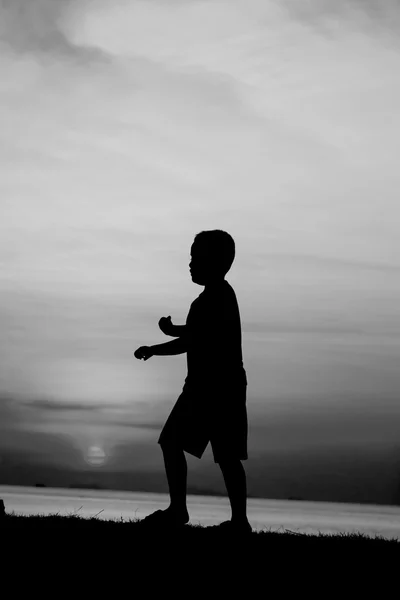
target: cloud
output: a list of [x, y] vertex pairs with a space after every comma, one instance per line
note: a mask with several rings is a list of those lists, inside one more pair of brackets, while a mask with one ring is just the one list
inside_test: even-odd
[[[17, 425], [19, 421], [19, 416], [18, 405], [16, 401], [12, 399], [6, 391], [2, 390], [0, 393], [0, 430], [4, 430], [11, 427], [11, 428]], [[0, 439], [1, 441], [1, 434]]]
[[2, 394], [0, 400], [0, 470], [4, 469], [4, 465], [23, 462], [42, 461], [57, 464], [64, 467], [78, 467], [82, 465], [82, 456], [69, 436], [58, 432], [47, 431], [36, 428], [40, 418], [39, 412], [36, 416], [27, 408], [22, 399], [16, 396]]
[[67, 402], [58, 401], [42, 400], [33, 400], [28, 403], [24, 404], [30, 409], [44, 411], [56, 412], [71, 411], [81, 412], [82, 411], [87, 412], [98, 411], [101, 407], [101, 405], [91, 405], [87, 403]]
[[400, 454], [400, 412], [394, 391], [391, 398], [378, 399], [376, 393], [355, 395], [349, 394], [345, 400], [342, 396], [330, 394], [329, 402], [326, 401], [329, 394], [328, 389], [323, 401], [318, 401], [318, 397], [310, 398], [300, 397], [295, 401], [289, 398], [280, 398], [274, 406], [267, 404], [264, 416], [250, 405], [250, 431], [249, 444], [255, 455], [264, 454], [292, 454], [299, 453], [307, 455], [323, 452], [329, 447], [337, 452], [353, 448], [359, 451], [373, 452], [373, 448], [391, 450]]
[[0, 42], [14, 52], [18, 54], [41, 54], [54, 57], [64, 57], [84, 59], [98, 59], [104, 55], [101, 51], [88, 48], [80, 48], [70, 41], [64, 30], [65, 22], [70, 15], [72, 9], [79, 9], [79, 3], [74, 0], [0, 0]]
[[290, 15], [305, 24], [313, 26], [321, 33], [328, 33], [330, 24], [338, 25], [342, 27], [347, 24], [354, 30], [360, 29], [370, 33], [393, 32], [398, 31], [400, 24], [400, 8], [397, 0], [283, 0], [277, 0], [280, 6], [287, 10]]
[[126, 418], [123, 420], [110, 420], [110, 423], [119, 427], [126, 428], [130, 428], [135, 430], [140, 429], [148, 430], [152, 430], [156, 431], [160, 433], [165, 422], [166, 421], [157, 419], [157, 421], [151, 422], [152, 421], [144, 422], [137, 422], [133, 419], [130, 423]]
[[[20, 407], [20, 411], [24, 413], [25, 419], [30, 417], [40, 426], [40, 420], [43, 424], [47, 418], [54, 424], [57, 420], [59, 425], [63, 423], [80, 422], [84, 419], [92, 425], [106, 425], [111, 427], [139, 429], [161, 430], [165, 421], [160, 419], [159, 415], [154, 415], [154, 421], [151, 420], [151, 411], [150, 402], [141, 407], [139, 402], [132, 406], [116, 406], [115, 403], [104, 404], [91, 404], [83, 402], [81, 403], [74, 401], [69, 402], [58, 400], [32, 399], [32, 400], [21, 402]], [[67, 421], [63, 420], [63, 415], [67, 415]], [[47, 424], [43, 426], [47, 430]], [[121, 414], [124, 418], [119, 418]]]

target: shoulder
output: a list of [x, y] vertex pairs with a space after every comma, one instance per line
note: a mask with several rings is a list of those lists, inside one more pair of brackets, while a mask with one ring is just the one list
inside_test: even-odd
[[236, 294], [233, 288], [229, 283], [230, 282], [225, 282], [226, 284], [223, 289], [223, 293], [222, 296], [224, 303], [228, 305], [235, 306], [237, 305], [237, 301]]

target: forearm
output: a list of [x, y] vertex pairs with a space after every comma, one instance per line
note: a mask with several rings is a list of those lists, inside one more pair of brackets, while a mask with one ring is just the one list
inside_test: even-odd
[[162, 344], [150, 346], [151, 351], [153, 355], [157, 356], [161, 356], [176, 355], [184, 353], [187, 351], [186, 343], [180, 338]]

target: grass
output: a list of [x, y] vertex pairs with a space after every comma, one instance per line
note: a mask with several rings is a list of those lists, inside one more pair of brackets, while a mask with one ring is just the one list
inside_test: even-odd
[[220, 532], [217, 527], [207, 527], [200, 525], [189, 525], [177, 530], [152, 529], [141, 527], [139, 519], [134, 518], [128, 521], [122, 519], [106, 520], [99, 519], [97, 515], [93, 517], [84, 517], [75, 513], [65, 516], [54, 514], [45, 516], [41, 515], [24, 516], [7, 513], [0, 526], [3, 537], [9, 535], [22, 538], [30, 536], [55, 537], [61, 540], [70, 536], [99, 536], [110, 541], [117, 541], [121, 544], [130, 543], [136, 538], [142, 543], [146, 540], [158, 538], [159, 541], [171, 539], [185, 541], [186, 548], [191, 545], [198, 547], [223, 546], [233, 547], [236, 543], [245, 544], [248, 550], [255, 550], [259, 553], [266, 552], [272, 548], [276, 551], [280, 549], [301, 551], [350, 552], [387, 553], [400, 556], [400, 541], [394, 538], [388, 539], [378, 535], [374, 537], [359, 533], [319, 534], [303, 534], [287, 530], [283, 533], [269, 530], [255, 531], [249, 535], [237, 537]]
[[[138, 519], [126, 520], [105, 520], [77, 515], [21, 516], [10, 513], [0, 520], [0, 548], [8, 548], [8, 558], [17, 566], [35, 564], [33, 579], [28, 579], [30, 588], [34, 580], [39, 587], [49, 586], [53, 577], [53, 589], [58, 589], [60, 585], [86, 586], [103, 597], [106, 579], [111, 580], [110, 597], [124, 596], [140, 589], [144, 595], [165, 595], [168, 591], [175, 597], [186, 597], [197, 594], [226, 597], [241, 595], [278, 597], [303, 593], [313, 596], [313, 587], [317, 598], [324, 598], [327, 592], [332, 593], [334, 586], [350, 595], [350, 582], [354, 582], [357, 593], [355, 598], [370, 594], [373, 576], [379, 581], [379, 597], [385, 597], [382, 587], [389, 573], [396, 573], [400, 552], [400, 542], [395, 539], [389, 540], [379, 536], [372, 537], [362, 534], [300, 534], [286, 530], [283, 534], [266, 530], [252, 533], [244, 537], [234, 537], [221, 532], [215, 527], [188, 525], [179, 530], [155, 529], [144, 528]], [[26, 569], [19, 568], [19, 577], [22, 583], [26, 577]], [[3, 575], [8, 572], [3, 559]]]

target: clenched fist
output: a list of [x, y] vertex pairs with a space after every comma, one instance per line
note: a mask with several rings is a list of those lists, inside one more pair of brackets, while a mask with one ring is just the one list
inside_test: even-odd
[[167, 316], [169, 317], [161, 317], [158, 323], [159, 327], [164, 334], [166, 335], [173, 336], [173, 331], [175, 326], [172, 324], [171, 320], [171, 316]]
[[134, 352], [134, 356], [138, 359], [144, 359], [145, 361], [149, 359], [153, 355], [151, 349], [151, 347], [147, 346], [141, 346]]

